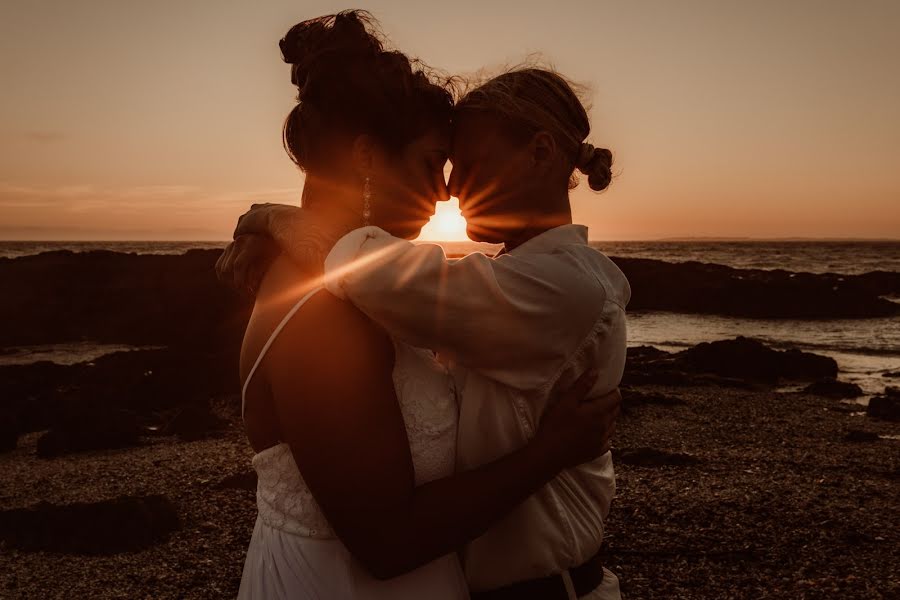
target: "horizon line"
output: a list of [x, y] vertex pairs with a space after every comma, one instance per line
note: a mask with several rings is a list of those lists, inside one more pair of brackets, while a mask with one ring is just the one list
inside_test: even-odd
[[[588, 239], [588, 243], [621, 242], [737, 242], [778, 242], [783, 241], [840, 242], [900, 242], [900, 238], [871, 237], [820, 237], [798, 236], [769, 237], [729, 236], [670, 236], [672, 237], [649, 238]], [[215, 240], [211, 239], [175, 239], [171, 240], [157, 239], [0, 239], [0, 243], [183, 243], [226, 244], [232, 241], [228, 239]], [[471, 243], [476, 244], [499, 245], [499, 243], [481, 242], [470, 240], [410, 240], [414, 242], [433, 243], [454, 243], [458, 244]]]

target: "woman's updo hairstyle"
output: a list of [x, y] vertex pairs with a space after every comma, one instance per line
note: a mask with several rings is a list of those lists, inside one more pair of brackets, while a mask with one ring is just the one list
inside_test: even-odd
[[608, 149], [595, 147], [584, 141], [590, 133], [590, 123], [585, 107], [573, 89], [573, 85], [558, 73], [545, 69], [529, 67], [511, 70], [493, 78], [466, 93], [458, 102], [455, 110], [458, 115], [470, 111], [488, 113], [499, 118], [505, 132], [514, 140], [527, 143], [536, 132], [545, 131], [551, 134], [567, 160], [570, 189], [579, 183], [574, 173], [575, 168], [587, 175], [590, 188], [600, 192], [609, 186], [611, 179], [612, 154]]
[[295, 164], [304, 170], [328, 169], [328, 145], [342, 136], [349, 138], [364, 134], [370, 135], [389, 152], [398, 153], [409, 143], [435, 127], [448, 128], [452, 114], [453, 98], [447, 88], [435, 82], [425, 67], [400, 52], [385, 50], [373, 18], [368, 12], [353, 10], [308, 20], [293, 26], [279, 43], [284, 61], [292, 65], [291, 82], [298, 87], [297, 103], [286, 119], [283, 130], [284, 147]]

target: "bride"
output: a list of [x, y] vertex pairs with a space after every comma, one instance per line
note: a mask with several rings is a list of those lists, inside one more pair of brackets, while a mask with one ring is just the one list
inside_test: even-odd
[[[455, 551], [477, 537], [564, 470], [606, 454], [619, 399], [616, 391], [584, 403], [598, 375], [588, 370], [559, 390], [528, 442], [476, 467], [456, 470], [457, 407], [453, 380], [433, 353], [392, 338], [351, 304], [323, 291], [321, 263], [293, 261], [286, 255], [275, 260], [262, 280], [242, 348], [243, 416], [259, 481], [257, 496], [259, 512], [244, 567], [239, 598], [467, 598], [467, 586]], [[448, 197], [442, 174], [448, 151], [452, 97], [400, 53], [383, 50], [365, 13], [352, 11], [299, 23], [280, 43], [300, 99], [285, 123], [284, 144], [295, 163], [307, 173], [302, 204], [322, 228], [280, 229], [276, 238], [296, 249], [330, 246], [330, 239], [369, 223], [399, 238], [413, 238], [433, 213], [436, 201]]]

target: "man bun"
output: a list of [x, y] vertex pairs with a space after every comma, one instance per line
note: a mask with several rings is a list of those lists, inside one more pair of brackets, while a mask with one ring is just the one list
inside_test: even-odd
[[595, 148], [591, 143], [583, 142], [576, 163], [576, 168], [584, 174], [588, 176], [588, 183], [590, 188], [595, 191], [603, 191], [609, 186], [612, 176], [611, 170], [612, 162], [612, 155], [611, 151], [605, 148]]

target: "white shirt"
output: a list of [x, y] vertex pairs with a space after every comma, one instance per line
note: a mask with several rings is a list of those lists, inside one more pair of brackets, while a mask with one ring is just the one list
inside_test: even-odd
[[[415, 346], [433, 349], [450, 359], [460, 399], [457, 469], [467, 470], [499, 458], [525, 445], [534, 435], [537, 424], [557, 388], [564, 389], [593, 366], [601, 373], [593, 392], [602, 395], [618, 386], [624, 369], [626, 346], [625, 306], [630, 298], [630, 287], [623, 273], [603, 254], [587, 245], [587, 227], [569, 224], [545, 232], [495, 259], [476, 253], [459, 260], [448, 260], [440, 246], [411, 244], [372, 226], [349, 232], [333, 248], [326, 261], [326, 287], [340, 297], [346, 298], [395, 337]], [[462, 559], [472, 591], [493, 589], [519, 581], [557, 573], [585, 562], [599, 550], [616, 482], [609, 452], [594, 461], [564, 471], [465, 548]]]

